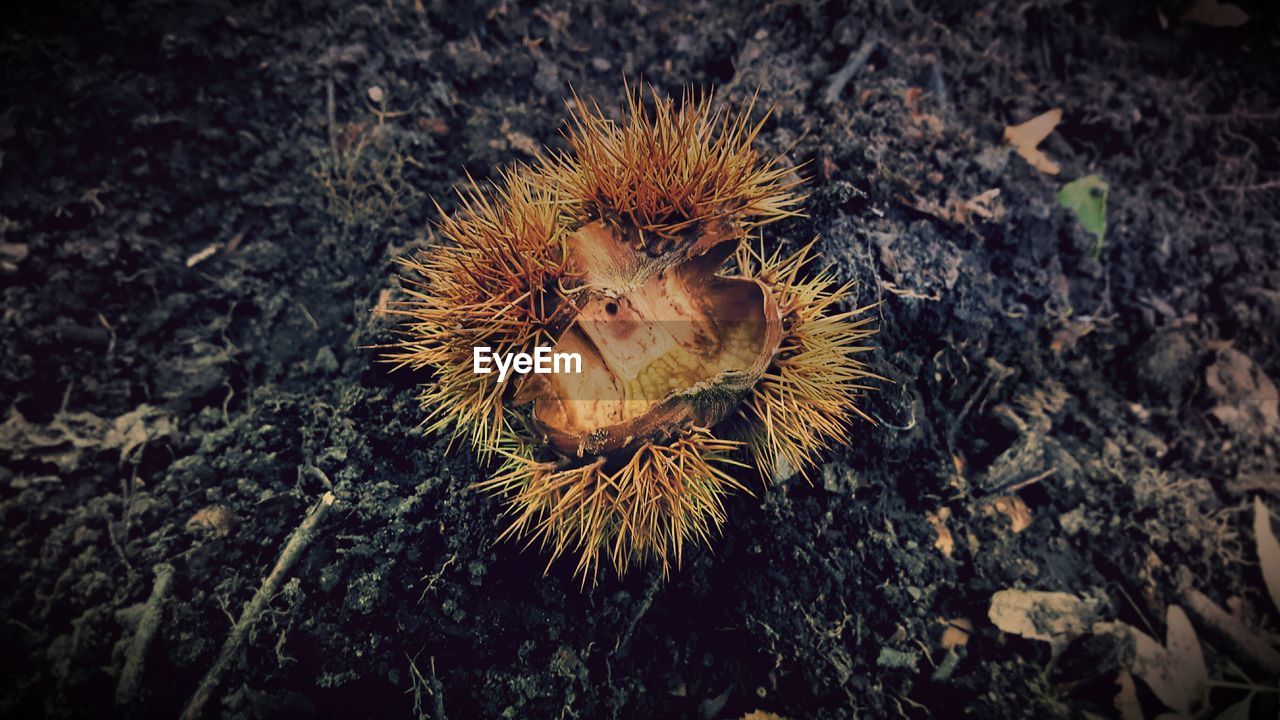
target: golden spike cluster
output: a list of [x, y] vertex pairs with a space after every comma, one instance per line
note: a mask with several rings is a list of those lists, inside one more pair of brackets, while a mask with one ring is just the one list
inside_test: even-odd
[[[405, 299], [390, 310], [407, 319], [385, 360], [397, 366], [435, 370], [419, 394], [429, 428], [467, 439], [481, 458], [501, 457], [501, 467], [478, 487], [503, 499], [511, 522], [499, 539], [520, 538], [549, 552], [549, 564], [563, 555], [577, 555], [576, 571], [584, 580], [606, 562], [622, 573], [637, 562], [656, 561], [665, 573], [681, 564], [687, 542], [709, 543], [726, 521], [725, 496], [747, 488], [730, 473], [748, 456], [767, 479], [780, 459], [801, 471], [811, 468], [822, 448], [845, 439], [848, 421], [871, 374], [856, 356], [870, 349], [861, 343], [874, 332], [862, 310], [833, 312], [849, 287], [835, 287], [828, 273], [805, 279], [813, 244], [788, 258], [751, 251], [745, 241], [750, 229], [797, 214], [801, 197], [777, 161], [764, 161], [752, 146], [765, 121], [751, 122], [754, 101], [737, 113], [715, 109], [710, 96], [687, 93], [681, 103], [628, 91], [624, 118], [617, 124], [579, 100], [567, 135], [571, 151], [506, 171], [486, 190], [473, 181], [460, 193], [459, 209], [439, 223], [443, 241], [417, 257], [403, 260]], [[515, 379], [498, 384], [497, 375], [472, 372], [472, 349], [483, 344], [499, 352], [528, 352], [534, 345], [553, 344], [575, 320], [592, 288], [573, 269], [569, 241], [597, 219], [621, 237], [713, 237], [737, 243], [738, 267], [720, 270], [728, 280], [759, 282], [776, 306], [769, 322], [782, 331], [776, 353], [762, 347], [761, 357], [772, 359], [752, 386], [747, 382], [721, 395], [741, 404], [707, 429], [685, 422], [601, 456], [568, 457], [546, 444], [527, 405], [517, 407]], [[693, 262], [692, 256], [674, 256], [671, 262]]]
[[450, 430], [469, 439], [482, 456], [491, 453], [507, 430], [502, 398], [505, 391], [493, 375], [476, 375], [471, 370], [472, 347], [488, 346], [502, 352], [525, 351], [539, 339], [556, 309], [562, 304], [563, 253], [561, 247], [566, 225], [551, 195], [529, 177], [527, 168], [517, 167], [501, 173], [500, 182], [485, 190], [472, 180], [469, 187], [459, 191], [460, 209], [455, 215], [443, 215], [439, 228], [446, 242], [416, 257], [401, 259], [405, 301], [394, 304], [389, 311], [407, 318], [393, 351], [383, 357], [396, 367], [435, 368], [436, 381], [423, 387], [419, 400], [430, 411], [426, 421], [431, 431]]
[[621, 575], [633, 561], [657, 560], [665, 576], [673, 565], [680, 567], [686, 540], [709, 541], [726, 519], [723, 497], [734, 490], [749, 491], [725, 469], [742, 465], [732, 457], [742, 449], [742, 443], [714, 437], [708, 430], [698, 429], [667, 444], [642, 445], [621, 467], [610, 468], [602, 456], [580, 467], [562, 467], [555, 463], [535, 460], [527, 447], [501, 451], [506, 461], [493, 477], [478, 484], [482, 490], [506, 497], [512, 521], [499, 538], [524, 538], [527, 546], [537, 542], [550, 553], [548, 567], [567, 550], [578, 555], [575, 572], [583, 578], [596, 575], [603, 554]]
[[599, 108], [576, 99], [572, 125], [566, 133], [572, 152], [551, 157], [540, 171], [562, 185], [565, 199], [581, 216], [623, 221], [641, 230], [669, 237], [695, 224], [731, 217], [744, 230], [798, 214], [796, 207], [802, 197], [794, 191], [799, 180], [786, 180], [791, 171], [774, 161], [763, 161], [752, 145], [768, 117], [751, 123], [754, 99], [735, 116], [713, 107], [711, 96], [687, 92], [680, 105], [653, 92], [653, 111], [647, 109], [642, 92], [627, 92], [627, 109], [622, 125], [607, 119]]
[[864, 384], [868, 380], [885, 380], [871, 372], [856, 356], [874, 349], [863, 342], [878, 331], [870, 325], [875, 318], [866, 313], [873, 305], [830, 315], [829, 310], [848, 295], [850, 284], [837, 287], [829, 270], [805, 280], [800, 273], [812, 260], [816, 239], [785, 259], [777, 251], [768, 257], [744, 243], [739, 246], [737, 260], [742, 273], [762, 279], [774, 289], [786, 330], [773, 364], [738, 411], [745, 423], [739, 423], [762, 477], [770, 479], [780, 459], [807, 478], [820, 450], [847, 438], [849, 417], [855, 414], [870, 422], [874, 422], [856, 406], [859, 395], [873, 388]]

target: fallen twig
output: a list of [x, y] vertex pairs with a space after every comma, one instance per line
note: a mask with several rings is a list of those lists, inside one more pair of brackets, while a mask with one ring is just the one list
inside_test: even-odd
[[291, 535], [271, 572], [264, 580], [252, 599], [248, 602], [224, 643], [217, 658], [194, 693], [181, 717], [184, 720], [194, 720], [200, 716], [206, 704], [226, 673], [238, 659], [249, 632], [268, 604], [292, 566], [305, 550], [313, 538], [317, 527], [336, 500], [333, 492], [326, 492]]
[[[1024, 479], [1017, 479], [1017, 477], [1004, 485], [999, 485], [986, 491], [993, 494], [1006, 495], [1016, 493], [1023, 489], [1053, 476], [1057, 471], [1057, 467], [1052, 467], [1044, 471], [1033, 475]], [[991, 497], [992, 501], [999, 498]]]
[[174, 567], [167, 563], [161, 563], [154, 566], [155, 577], [153, 587], [129, 646], [122, 671], [116, 689], [116, 700], [119, 705], [128, 705], [136, 698], [141, 682], [146, 654], [159, 627], [165, 602], [174, 576]]
[[857, 75], [870, 58], [880, 40], [879, 35], [872, 31], [858, 48], [851, 53], [843, 66], [833, 74], [823, 96], [824, 103], [828, 105], [834, 105], [839, 99], [845, 87], [853, 77]]

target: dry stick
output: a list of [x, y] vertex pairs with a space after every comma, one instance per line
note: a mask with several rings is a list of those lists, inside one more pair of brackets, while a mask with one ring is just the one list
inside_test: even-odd
[[879, 42], [879, 33], [872, 32], [855, 51], [851, 53], [846, 62], [838, 71], [831, 76], [831, 80], [824, 93], [823, 100], [826, 105], [834, 105], [838, 100], [845, 87], [854, 76], [859, 72], [869, 59]]
[[[1009, 484], [993, 488], [987, 492], [991, 494], [1000, 493], [1006, 495], [1010, 495], [1053, 476], [1057, 471], [1056, 466], [1022, 480], [1015, 480]], [[992, 502], [999, 497], [991, 497]]]
[[429, 682], [416, 666], [416, 657], [410, 657], [405, 653], [410, 662], [410, 670], [414, 677], [415, 705], [415, 713], [420, 719], [426, 717], [423, 713], [421, 707], [421, 692], [418, 688], [419, 683], [426, 688], [432, 698], [434, 710], [434, 716], [430, 720], [447, 720], [443, 702], [443, 688], [436, 674], [434, 655], [430, 659], [432, 676]]
[[1262, 670], [1270, 676], [1280, 675], [1280, 651], [1268, 644], [1255, 633], [1246, 628], [1239, 620], [1224, 610], [1198, 590], [1188, 589], [1181, 594], [1189, 610], [1198, 618], [1216, 635], [1234, 650], [1236, 655], [1248, 665], [1257, 670]]
[[327, 79], [326, 86], [326, 115], [328, 140], [331, 151], [336, 158], [337, 155], [336, 112], [335, 91], [334, 80], [331, 74]]
[[116, 700], [119, 705], [128, 705], [134, 700], [140, 687], [145, 658], [149, 647], [160, 625], [164, 604], [174, 576], [174, 567], [167, 563], [161, 563], [154, 566], [155, 577], [152, 590], [127, 651], [125, 662], [116, 689]]
[[939, 105], [945, 110], [950, 110], [950, 101], [945, 78], [942, 71], [940, 61], [936, 59], [931, 63], [930, 76], [934, 95]]
[[335, 502], [335, 495], [327, 491], [291, 535], [270, 574], [266, 577], [255, 595], [246, 605], [241, 615], [225, 641], [217, 658], [191, 698], [182, 716], [182, 720], [194, 720], [200, 716], [204, 707], [225, 674], [239, 656], [249, 631], [259, 618], [285, 576], [310, 543], [315, 533], [315, 529]]

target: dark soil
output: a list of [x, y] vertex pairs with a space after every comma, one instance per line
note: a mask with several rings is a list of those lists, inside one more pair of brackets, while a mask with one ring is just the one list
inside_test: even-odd
[[[958, 8], [951, 3], [490, 2], [136, 2], [74, 6], [53, 0], [4, 7], [0, 132], [0, 293], [0, 515], [3, 519], [0, 716], [20, 717], [178, 716], [295, 529], [330, 488], [338, 498], [253, 625], [204, 709], [207, 717], [739, 717], [757, 709], [793, 718], [1113, 715], [1123, 651], [1081, 639], [1050, 663], [1050, 645], [999, 632], [987, 618], [992, 593], [1007, 588], [1061, 591], [1097, 600], [1103, 612], [1163, 639], [1166, 607], [1196, 588], [1274, 641], [1280, 617], [1268, 599], [1253, 546], [1252, 498], [1280, 503], [1279, 431], [1266, 377], [1280, 378], [1280, 45], [1274, 10], [1241, 2], [1251, 21], [1231, 29], [1182, 22], [1179, 2], [1147, 6], [1052, 0]], [[421, 431], [412, 373], [389, 374], [370, 347], [392, 338], [390, 321], [374, 312], [397, 287], [395, 258], [434, 243], [435, 200], [451, 210], [453, 185], [556, 146], [571, 90], [617, 109], [626, 76], [672, 94], [692, 85], [776, 107], [759, 143], [808, 177], [807, 217], [767, 228], [765, 245], [793, 247], [813, 238], [861, 303], [881, 302], [874, 370], [890, 379], [864, 406], [879, 424], [860, 423], [818, 471], [733, 500], [723, 536], [665, 581], [650, 569], [580, 588], [568, 564], [496, 540], [502, 508], [469, 487], [487, 472], [465, 452]], [[1054, 196], [1061, 183], [1094, 172], [1111, 184], [1103, 250]], [[1063, 168], [1056, 178], [1038, 172], [1001, 142], [1002, 130], [1057, 105], [1065, 118], [1041, 148]], [[1239, 658], [1202, 633], [1213, 677]], [[973, 624], [965, 645], [943, 650], [944, 621]], [[161, 564], [174, 568], [168, 594], [145, 609]], [[1137, 695], [1148, 718], [1163, 706], [1140, 681]], [[965, 203], [993, 188], [1000, 192], [984, 213]], [[130, 663], [141, 674], [134, 689], [117, 689]], [[1210, 703], [1223, 708], [1241, 694], [1217, 690]], [[150, 622], [155, 636], [131, 649]]]

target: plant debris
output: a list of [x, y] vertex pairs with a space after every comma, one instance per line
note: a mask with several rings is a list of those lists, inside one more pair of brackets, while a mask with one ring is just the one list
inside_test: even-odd
[[1073, 211], [1084, 229], [1095, 237], [1095, 242], [1090, 255], [1096, 259], [1101, 255], [1107, 226], [1107, 204], [1109, 185], [1097, 175], [1089, 175], [1062, 185], [1056, 196], [1059, 204], [1068, 209]]
[[1274, 383], [1254, 361], [1242, 352], [1230, 347], [1225, 347], [1217, 351], [1216, 358], [1205, 371], [1205, 384], [1215, 404], [1209, 410], [1210, 414], [1233, 432], [1250, 437], [1270, 435], [1280, 432], [1280, 396]]
[[1060, 122], [1062, 118], [1062, 108], [1053, 108], [1021, 124], [1006, 127], [1004, 131], [1004, 141], [1015, 148], [1018, 154], [1034, 168], [1045, 174], [1057, 175], [1061, 168], [1038, 148]]
[[1015, 634], [1030, 639], [1047, 642], [1051, 644], [1055, 657], [1076, 637], [1090, 632], [1099, 619], [1096, 603], [1084, 600], [1068, 593], [1006, 589], [999, 591], [992, 596], [988, 617], [995, 626], [1004, 632]]

